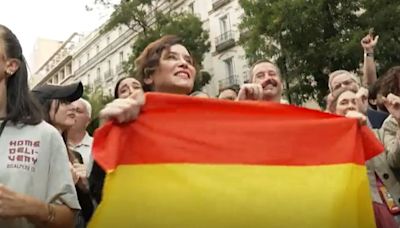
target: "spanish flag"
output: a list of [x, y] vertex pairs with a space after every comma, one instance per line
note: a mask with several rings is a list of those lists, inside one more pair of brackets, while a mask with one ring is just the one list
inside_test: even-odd
[[367, 127], [359, 127], [357, 121], [312, 110], [272, 103], [246, 102], [242, 103], [163, 94], [146, 94], [146, 103], [139, 118], [132, 123], [121, 125], [108, 123], [96, 132], [93, 146], [95, 160], [108, 172], [102, 201], [91, 222], [90, 227], [120, 228], [131, 227], [149, 228], [158, 227], [186, 228], [193, 227], [293, 227], [302, 228], [375, 227], [366, 169], [364, 162], [384, 150]]

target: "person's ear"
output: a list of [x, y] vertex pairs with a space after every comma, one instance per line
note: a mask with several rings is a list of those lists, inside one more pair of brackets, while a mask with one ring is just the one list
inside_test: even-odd
[[375, 105], [376, 107], [377, 103], [377, 100], [375, 99], [370, 99], [368, 100], [371, 105]]
[[10, 59], [6, 61], [5, 74], [6, 72], [7, 77], [9, 77], [15, 74], [15, 72], [19, 69], [21, 61], [17, 59]]
[[149, 76], [144, 79], [144, 83], [147, 85], [152, 85], [154, 81], [152, 75]]

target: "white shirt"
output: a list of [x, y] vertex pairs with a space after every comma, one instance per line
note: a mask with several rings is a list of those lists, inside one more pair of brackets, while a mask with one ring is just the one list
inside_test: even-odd
[[71, 146], [71, 149], [79, 153], [82, 157], [84, 164], [86, 167], [87, 172], [87, 176], [89, 176], [91, 172], [93, 165], [92, 146], [93, 138], [86, 132], [85, 136], [84, 137], [80, 143], [74, 146]]
[[[0, 182], [13, 191], [31, 196], [43, 202], [50, 203], [64, 204], [73, 209], [80, 209], [75, 188], [69, 168], [67, 150], [61, 135], [54, 127], [43, 121], [36, 125], [16, 126], [8, 122], [0, 138]], [[0, 218], [0, 227], [15, 228], [34, 228], [33, 224], [29, 223], [25, 218], [5, 219]]]

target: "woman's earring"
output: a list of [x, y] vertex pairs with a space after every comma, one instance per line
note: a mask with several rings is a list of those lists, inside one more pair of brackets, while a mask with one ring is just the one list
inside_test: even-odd
[[9, 71], [11, 70], [6, 70], [6, 74], [11, 76], [13, 73], [14, 72]]

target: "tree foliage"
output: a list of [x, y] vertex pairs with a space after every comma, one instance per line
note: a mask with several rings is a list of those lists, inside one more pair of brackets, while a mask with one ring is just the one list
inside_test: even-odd
[[363, 0], [362, 5], [365, 11], [361, 16], [360, 19], [364, 28], [370, 27], [374, 29], [376, 34], [380, 35], [378, 46], [375, 52], [375, 57], [378, 63], [378, 75], [381, 75], [391, 67], [396, 65], [400, 65], [400, 27], [397, 25], [400, 20], [400, 2], [396, 0], [377, 0], [373, 1], [367, 0]]
[[[137, 34], [134, 42], [132, 46], [132, 52], [128, 60], [125, 64], [124, 68], [129, 74], [134, 75], [135, 66], [134, 61], [140, 54], [148, 44], [156, 40], [164, 35], [171, 34], [179, 36], [183, 41], [184, 46], [190, 51], [200, 68], [205, 53], [209, 51], [210, 47], [208, 32], [203, 29], [201, 20], [193, 14], [181, 12], [175, 12], [170, 8], [170, 4], [159, 0], [132, 0], [128, 1], [122, 1], [117, 5], [109, 20], [103, 28], [103, 32], [109, 31], [120, 25], [126, 26]], [[211, 75], [200, 70], [196, 82], [197, 89], [199, 89], [210, 81]]]
[[[316, 98], [320, 103], [327, 92], [328, 73], [338, 69], [345, 69], [351, 71], [358, 71], [362, 60], [363, 52], [359, 41], [373, 26], [383, 39], [378, 44], [379, 69], [384, 70], [391, 66], [395, 61], [399, 61], [399, 54], [400, 48], [398, 40], [399, 28], [395, 26], [399, 18], [399, 4], [395, 1], [380, 0], [374, 1], [362, 0], [239, 0], [244, 12], [244, 16], [240, 28], [243, 35], [241, 41], [250, 62], [260, 58], [271, 58], [276, 60], [286, 80], [288, 98], [294, 103], [300, 103], [311, 98]], [[390, 13], [390, 17], [387, 16], [386, 9]]]
[[88, 133], [92, 135], [95, 129], [97, 129], [99, 125], [99, 119], [98, 117], [100, 112], [104, 107], [105, 105], [113, 100], [113, 97], [109, 95], [106, 95], [101, 87], [94, 88], [94, 89], [91, 87], [85, 86], [84, 91], [84, 93], [82, 97], [88, 101], [91, 104], [92, 108], [92, 114], [91, 118], [92, 120], [87, 129]]

